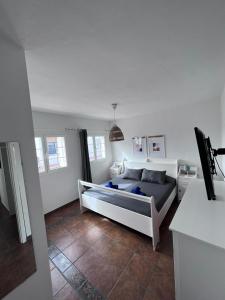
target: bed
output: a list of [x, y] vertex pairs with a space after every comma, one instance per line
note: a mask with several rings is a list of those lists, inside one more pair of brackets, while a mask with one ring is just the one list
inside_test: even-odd
[[[119, 189], [113, 189], [105, 186], [106, 182], [100, 185], [78, 180], [78, 186], [81, 212], [84, 212], [89, 209], [118, 222], [123, 224], [152, 238], [153, 249], [155, 250], [160, 240], [159, 232], [159, 228], [177, 193], [176, 181], [177, 177], [177, 160], [161, 159], [157, 159], [146, 162], [127, 161], [124, 167], [131, 169], [142, 169], [162, 171], [166, 171], [167, 178], [165, 184], [160, 184], [124, 179], [120, 176], [112, 180], [114, 184], [118, 185]], [[131, 193], [131, 190], [137, 186], [147, 195], [145, 196]]]

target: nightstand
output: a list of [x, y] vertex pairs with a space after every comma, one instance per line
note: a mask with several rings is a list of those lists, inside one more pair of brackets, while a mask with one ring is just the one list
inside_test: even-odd
[[197, 178], [197, 173], [193, 175], [189, 175], [179, 174], [178, 177], [177, 181], [178, 185], [178, 200], [181, 201], [184, 194], [187, 188], [187, 187], [191, 181], [192, 179]]

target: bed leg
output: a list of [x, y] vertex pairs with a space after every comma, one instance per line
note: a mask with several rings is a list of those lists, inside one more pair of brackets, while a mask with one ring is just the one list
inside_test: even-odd
[[85, 213], [88, 209], [86, 208], [81, 205], [80, 206], [80, 210], [81, 214]]
[[158, 216], [158, 212], [155, 206], [155, 204], [154, 197], [151, 197], [151, 209], [152, 227], [152, 239], [153, 249], [155, 252], [160, 241], [159, 226]]
[[152, 241], [153, 245], [153, 251], [156, 251], [157, 249], [157, 247], [160, 241], [159, 235], [159, 231], [158, 233], [154, 232], [153, 235]]
[[80, 182], [80, 180], [78, 180], [78, 191], [79, 195], [80, 207], [80, 211], [82, 215], [85, 211], [89, 210], [83, 206], [82, 203], [82, 195], [83, 187]]

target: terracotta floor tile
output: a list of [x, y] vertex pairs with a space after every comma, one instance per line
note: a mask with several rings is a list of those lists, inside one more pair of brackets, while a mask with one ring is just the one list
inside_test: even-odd
[[160, 254], [157, 260], [154, 270], [155, 273], [163, 274], [165, 273], [169, 275], [173, 276], [174, 272], [174, 269], [173, 258], [167, 255], [160, 253]]
[[104, 234], [102, 230], [97, 227], [92, 227], [90, 228], [82, 235], [82, 239], [87, 243], [90, 245], [91, 245], [101, 238], [103, 235]]
[[142, 256], [138, 254], [134, 254], [129, 262], [129, 263], [125, 271], [127, 274], [127, 276], [131, 277], [140, 285], [145, 288], [146, 288], [150, 281], [151, 274], [155, 263], [156, 262], [152, 261], [146, 259]]
[[48, 240], [54, 241], [59, 238], [65, 234], [69, 233], [68, 232], [64, 227], [62, 223], [61, 225], [60, 225], [53, 227], [50, 228], [46, 230], [47, 234]]
[[103, 217], [99, 215], [89, 211], [86, 212], [82, 214], [82, 218], [83, 222], [92, 226], [94, 226], [101, 222], [103, 218]]
[[[110, 293], [107, 298], [107, 299], [112, 300], [139, 300], [143, 299], [144, 293], [145, 293], [145, 289], [141, 286], [135, 278], [131, 276], [126, 273], [123, 273], [119, 280]], [[154, 298], [150, 298], [147, 300], [155, 300]]]
[[144, 298], [144, 300], [154, 299], [155, 300], [175, 300], [174, 285], [174, 280], [172, 276], [165, 274], [154, 274], [151, 279], [151, 281], [146, 291]]
[[62, 216], [59, 216], [55, 214], [52, 214], [45, 217], [45, 219], [46, 225], [51, 226], [49, 225], [53, 225], [62, 221], [63, 220]]
[[95, 226], [96, 225], [91, 222], [89, 223], [90, 222], [86, 222], [81, 218], [79, 222], [80, 223], [78, 223], [74, 226], [71, 227], [71, 229], [74, 228], [72, 229], [84, 230], [86, 231], [87, 230]]
[[72, 234], [68, 232], [66, 233], [62, 236], [61, 235], [58, 239], [57, 238], [54, 242], [57, 247], [62, 251], [63, 250], [67, 247], [74, 242], [75, 239], [74, 238]]
[[150, 260], [154, 260], [158, 259], [159, 255], [159, 252], [153, 251], [152, 243], [152, 239], [151, 238], [146, 236], [147, 237], [142, 237], [142, 239], [137, 248], [136, 253], [141, 255]]
[[77, 300], [81, 299], [78, 293], [68, 284], [66, 284], [56, 295], [54, 298], [54, 300]]
[[90, 248], [90, 249], [85, 252], [74, 264], [81, 272], [85, 274], [85, 272], [89, 269], [91, 265], [96, 266], [101, 262], [102, 258], [101, 256]]
[[101, 238], [91, 246], [92, 248], [93, 249], [100, 254], [103, 255], [108, 252], [109, 247], [112, 245], [113, 241], [113, 239], [112, 239], [106, 235], [104, 233]]
[[87, 231], [87, 228], [78, 228], [75, 226], [73, 227], [72, 227], [68, 230], [72, 236], [74, 240], [74, 241], [81, 238]]
[[70, 230], [70, 229], [74, 227], [79, 226], [80, 223], [82, 223], [82, 219], [79, 217], [72, 217], [65, 219], [64, 225], [65, 229], [67, 229], [69, 232]]
[[115, 226], [113, 222], [108, 219], [104, 218], [101, 222], [97, 223], [95, 226], [101, 229], [104, 233], [105, 234], [107, 234], [111, 229], [115, 228]]
[[64, 278], [56, 268], [54, 268], [51, 272], [52, 287], [53, 295], [53, 296], [57, 294], [57, 292], [59, 292], [66, 284], [67, 283], [65, 279]]
[[100, 255], [96, 253], [91, 249], [90, 249], [79, 259], [75, 262], [75, 266], [84, 274], [91, 284], [99, 290], [103, 296], [106, 296], [112, 288], [117, 280], [121, 272], [120, 268], [117, 267], [108, 263], [108, 262], [105, 258]]
[[72, 262], [75, 262], [81, 255], [85, 253], [85, 252], [89, 247], [89, 245], [81, 238], [77, 240], [70, 245], [65, 249], [64, 248], [63, 252], [68, 259]]
[[98, 245], [94, 245], [92, 248], [96, 250], [99, 254], [105, 258], [106, 258], [108, 263], [116, 266], [122, 269], [125, 267], [133, 254], [133, 251], [123, 245], [120, 241], [114, 240], [110, 240], [109, 238], [105, 238], [105, 240], [103, 239], [96, 243]]
[[122, 227], [122, 229], [118, 226], [113, 226], [113, 227], [106, 231], [105, 234], [107, 234], [110, 238], [120, 240], [122, 238], [123, 230], [124, 230]]
[[[134, 251], [136, 251], [140, 245], [141, 241], [139, 236], [135, 232], [135, 235], [132, 231], [132, 233], [129, 231], [125, 231], [121, 233], [121, 237], [119, 239], [124, 245], [125, 246], [133, 250]], [[139, 234], [140, 236], [141, 234], [141, 233]]]
[[168, 231], [168, 227], [167, 229], [163, 230], [160, 231], [161, 243], [160, 241], [159, 248], [159, 252], [169, 256], [172, 257], [173, 257], [173, 245], [172, 236], [172, 232]]

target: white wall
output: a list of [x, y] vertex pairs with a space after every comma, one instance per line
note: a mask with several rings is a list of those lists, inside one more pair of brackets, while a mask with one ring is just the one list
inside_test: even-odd
[[52, 299], [51, 292], [51, 285], [47, 253], [47, 244], [41, 197], [41, 193], [37, 167], [35, 160], [34, 138], [31, 109], [25, 59], [24, 50], [16, 45], [5, 36], [0, 34], [0, 111], [0, 142], [11, 141], [16, 141], [20, 143], [21, 152], [21, 156], [23, 164], [24, 175], [32, 232], [35, 255], [37, 267], [37, 271], [22, 284], [4, 298], [10, 300], [17, 299], [48, 300]]
[[194, 132], [194, 127], [197, 126], [205, 132], [205, 134], [210, 136], [213, 147], [217, 147], [221, 146], [221, 128], [220, 99], [216, 100], [200, 102], [194, 104], [177, 107], [176, 109], [165, 110], [153, 114], [149, 113], [148, 115], [137, 117], [130, 119], [124, 119], [117, 122], [121, 128], [125, 136], [125, 141], [113, 143], [112, 149], [113, 151], [113, 158], [116, 160], [120, 160], [124, 158], [130, 159], [134, 159], [132, 148], [131, 138], [135, 136], [139, 136], [163, 134], [166, 140], [166, 157], [168, 158], [181, 159], [200, 166], [200, 162]]
[[102, 161], [95, 161], [91, 163], [93, 182], [100, 183], [108, 179], [110, 166], [112, 161], [111, 148], [108, 137], [109, 122], [100, 120], [76, 117], [65, 115], [61, 115], [49, 113], [37, 112], [33, 112], [33, 119], [36, 136], [45, 136], [53, 134], [61, 134], [65, 135], [66, 145], [67, 151], [68, 167], [63, 169], [48, 173], [44, 173], [40, 174], [40, 178], [44, 211], [44, 213], [49, 212], [78, 198], [77, 180], [81, 177], [81, 155], [78, 131], [65, 131], [65, 128], [83, 128], [88, 130], [88, 134], [98, 134], [105, 135], [107, 151], [107, 158]]

